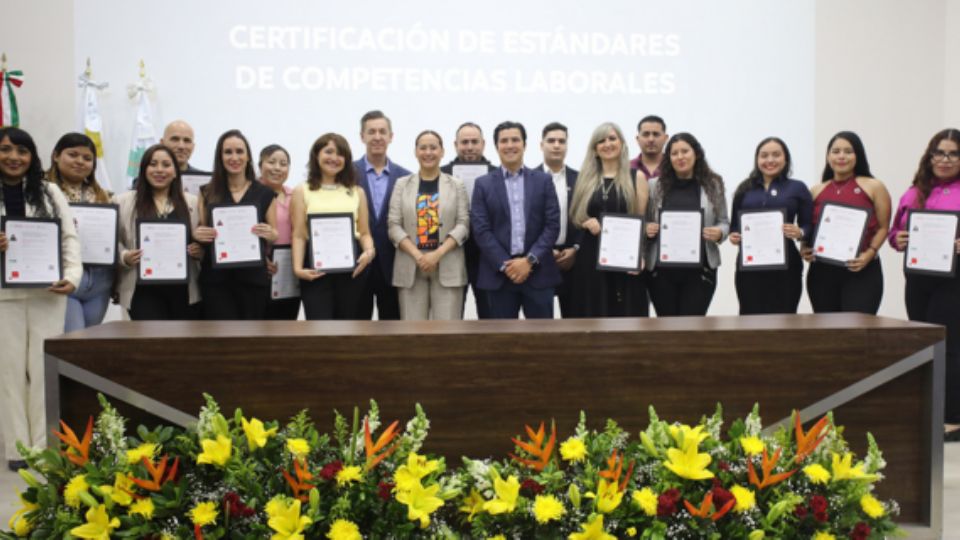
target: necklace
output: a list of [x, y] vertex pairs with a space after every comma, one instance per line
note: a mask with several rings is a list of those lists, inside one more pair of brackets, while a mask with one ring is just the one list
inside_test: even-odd
[[846, 187], [850, 182], [855, 183], [856, 177], [852, 177], [842, 182], [838, 182], [835, 177], [833, 180], [834, 187], [837, 195], [841, 194], [841, 193]]
[[603, 178], [603, 184], [601, 188], [603, 201], [608, 201], [610, 191], [612, 190], [615, 184], [614, 179], [610, 178]]

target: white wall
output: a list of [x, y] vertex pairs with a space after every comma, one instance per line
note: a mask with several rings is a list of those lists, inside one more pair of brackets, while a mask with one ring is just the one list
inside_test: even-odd
[[[797, 165], [805, 171], [821, 171], [823, 150], [829, 137], [838, 130], [853, 129], [863, 137], [874, 174], [886, 183], [895, 204], [908, 185], [929, 136], [946, 126], [960, 127], [960, 45], [960, 0], [920, 0], [912, 3], [893, 0], [820, 0], [816, 1], [814, 138], [815, 160]], [[36, 138], [45, 157], [60, 134], [75, 127], [76, 75], [73, 63], [73, 39], [74, 3], [68, 0], [4, 0], [6, 20], [17, 22], [6, 25], [2, 48], [8, 53], [10, 66], [26, 72], [26, 84], [18, 91], [24, 125]], [[880, 314], [903, 318], [901, 258], [886, 247], [881, 252], [887, 286]], [[718, 291], [711, 314], [727, 314], [737, 312], [732, 276], [734, 251], [727, 245]], [[744, 111], [744, 114], [768, 114], [763, 111]], [[810, 312], [806, 300], [800, 310]], [[803, 178], [810, 184], [818, 178]]]

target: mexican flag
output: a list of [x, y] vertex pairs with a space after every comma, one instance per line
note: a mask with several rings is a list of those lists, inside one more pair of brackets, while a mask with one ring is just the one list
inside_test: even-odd
[[19, 115], [17, 103], [14, 91], [14, 87], [21, 87], [23, 80], [22, 81], [23, 72], [18, 70], [9, 71], [5, 69], [0, 71], [0, 127], [8, 126], [19, 127]]

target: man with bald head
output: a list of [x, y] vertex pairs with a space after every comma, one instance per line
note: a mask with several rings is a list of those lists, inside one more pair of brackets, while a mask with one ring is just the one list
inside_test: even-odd
[[175, 120], [167, 125], [160, 143], [172, 150], [180, 167], [182, 174], [208, 175], [211, 173], [192, 167], [189, 162], [195, 147], [194, 130], [185, 120]]

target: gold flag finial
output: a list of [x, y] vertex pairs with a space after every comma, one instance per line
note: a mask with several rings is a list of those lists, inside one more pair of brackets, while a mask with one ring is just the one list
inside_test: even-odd
[[146, 75], [145, 68], [145, 64], [143, 60], [144, 59], [140, 59], [139, 64], [139, 75], [141, 79], [144, 79]]
[[86, 67], [84, 72], [85, 74], [88, 78], [92, 77], [92, 68], [91, 61], [89, 57], [87, 57], [86, 62]]
[[4, 51], [0, 57], [0, 70], [6, 70], [7, 66], [7, 56], [5, 52]]

